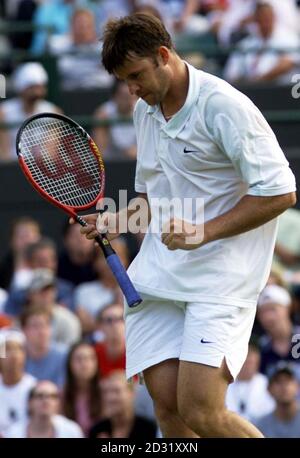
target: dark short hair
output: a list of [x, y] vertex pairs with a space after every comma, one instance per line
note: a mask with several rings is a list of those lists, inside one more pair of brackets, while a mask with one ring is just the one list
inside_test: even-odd
[[173, 43], [169, 34], [162, 22], [157, 18], [152, 15], [144, 13], [136, 13], [117, 19], [111, 19], [106, 24], [103, 35], [102, 62], [104, 67], [109, 73], [113, 73], [116, 69], [121, 67], [128, 56], [149, 57], [155, 57], [160, 46], [164, 46], [170, 49], [174, 49]]
[[289, 378], [297, 380], [296, 379], [296, 377], [295, 372], [290, 362], [280, 361], [270, 370], [269, 377], [269, 384], [270, 386], [273, 382], [277, 381], [278, 377], [283, 374], [288, 376]]
[[45, 316], [48, 320], [50, 325], [51, 319], [51, 313], [43, 307], [41, 306], [35, 305], [25, 308], [24, 310], [21, 314], [20, 319], [20, 323], [22, 328], [24, 328], [29, 320], [32, 316]]
[[269, 9], [273, 11], [274, 11], [274, 9], [272, 5], [267, 1], [258, 1], [255, 7], [255, 11], [254, 9], [255, 14], [256, 14], [261, 10], [265, 8]]
[[50, 249], [57, 254], [57, 250], [55, 242], [51, 239], [47, 237], [42, 237], [39, 241], [29, 244], [25, 249], [25, 253], [24, 253], [26, 261], [31, 261], [33, 256], [38, 250], [45, 249], [45, 248]]

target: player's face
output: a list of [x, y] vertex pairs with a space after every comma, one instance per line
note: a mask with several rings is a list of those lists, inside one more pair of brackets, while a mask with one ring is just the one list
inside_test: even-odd
[[143, 99], [148, 105], [155, 105], [162, 102], [169, 89], [171, 77], [170, 70], [167, 64], [158, 53], [156, 58], [145, 57], [145, 58], [134, 57], [126, 59], [124, 64], [115, 73], [116, 77], [126, 82], [128, 86], [130, 93]]

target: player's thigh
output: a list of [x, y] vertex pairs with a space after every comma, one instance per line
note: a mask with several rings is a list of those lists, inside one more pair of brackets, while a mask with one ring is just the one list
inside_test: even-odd
[[193, 303], [188, 303], [186, 309], [185, 325], [178, 377], [178, 405], [180, 413], [189, 413], [189, 409], [199, 408], [203, 410], [224, 409], [226, 392], [228, 385], [238, 374], [246, 358], [249, 340], [255, 315], [255, 309], [224, 305]]
[[187, 418], [195, 410], [203, 414], [215, 411], [223, 411], [225, 404], [225, 399], [227, 387], [231, 380], [231, 376], [224, 359], [220, 367], [215, 367], [202, 364], [184, 361], [180, 361], [178, 372], [178, 409], [183, 418]]
[[178, 359], [168, 359], [143, 371], [144, 378], [148, 391], [154, 402], [156, 408], [160, 407], [169, 410], [177, 410], [177, 384], [179, 361]]

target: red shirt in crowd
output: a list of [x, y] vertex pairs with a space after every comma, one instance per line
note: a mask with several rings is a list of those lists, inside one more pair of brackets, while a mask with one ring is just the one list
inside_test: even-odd
[[104, 377], [108, 375], [112, 372], [116, 370], [125, 370], [126, 363], [125, 354], [125, 347], [122, 354], [116, 359], [111, 359], [108, 355], [106, 346], [105, 342], [95, 344], [95, 348], [97, 356], [99, 367], [101, 377], [104, 376]]

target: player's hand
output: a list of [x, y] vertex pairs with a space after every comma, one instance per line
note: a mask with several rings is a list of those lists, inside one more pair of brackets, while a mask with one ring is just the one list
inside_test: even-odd
[[[82, 218], [87, 222], [87, 226], [81, 227], [80, 231], [88, 240], [92, 240], [96, 238], [100, 234], [105, 234], [108, 239], [112, 240], [120, 235], [116, 230], [116, 223], [117, 214], [113, 213], [105, 212], [102, 214], [98, 213], [86, 215]], [[71, 225], [77, 222], [72, 218], [71, 217], [69, 221]]]
[[[98, 236], [99, 235], [96, 228], [96, 223], [98, 216], [98, 212], [94, 214], [84, 215], [83, 219], [87, 222], [87, 226], [83, 227], [81, 227], [80, 232], [84, 235], [85, 235], [87, 239], [91, 240]], [[70, 224], [74, 224], [77, 222], [72, 218], [70, 218], [69, 222]]]
[[161, 238], [162, 242], [166, 245], [169, 250], [183, 249], [184, 250], [192, 250], [199, 247], [203, 244], [203, 226], [198, 225], [194, 225], [186, 221], [179, 219], [173, 218], [163, 226]]
[[103, 213], [98, 215], [98, 217], [96, 221], [96, 229], [97, 233], [104, 234], [105, 234], [108, 239], [111, 240], [115, 239], [119, 236], [118, 223], [118, 213], [105, 212]]

